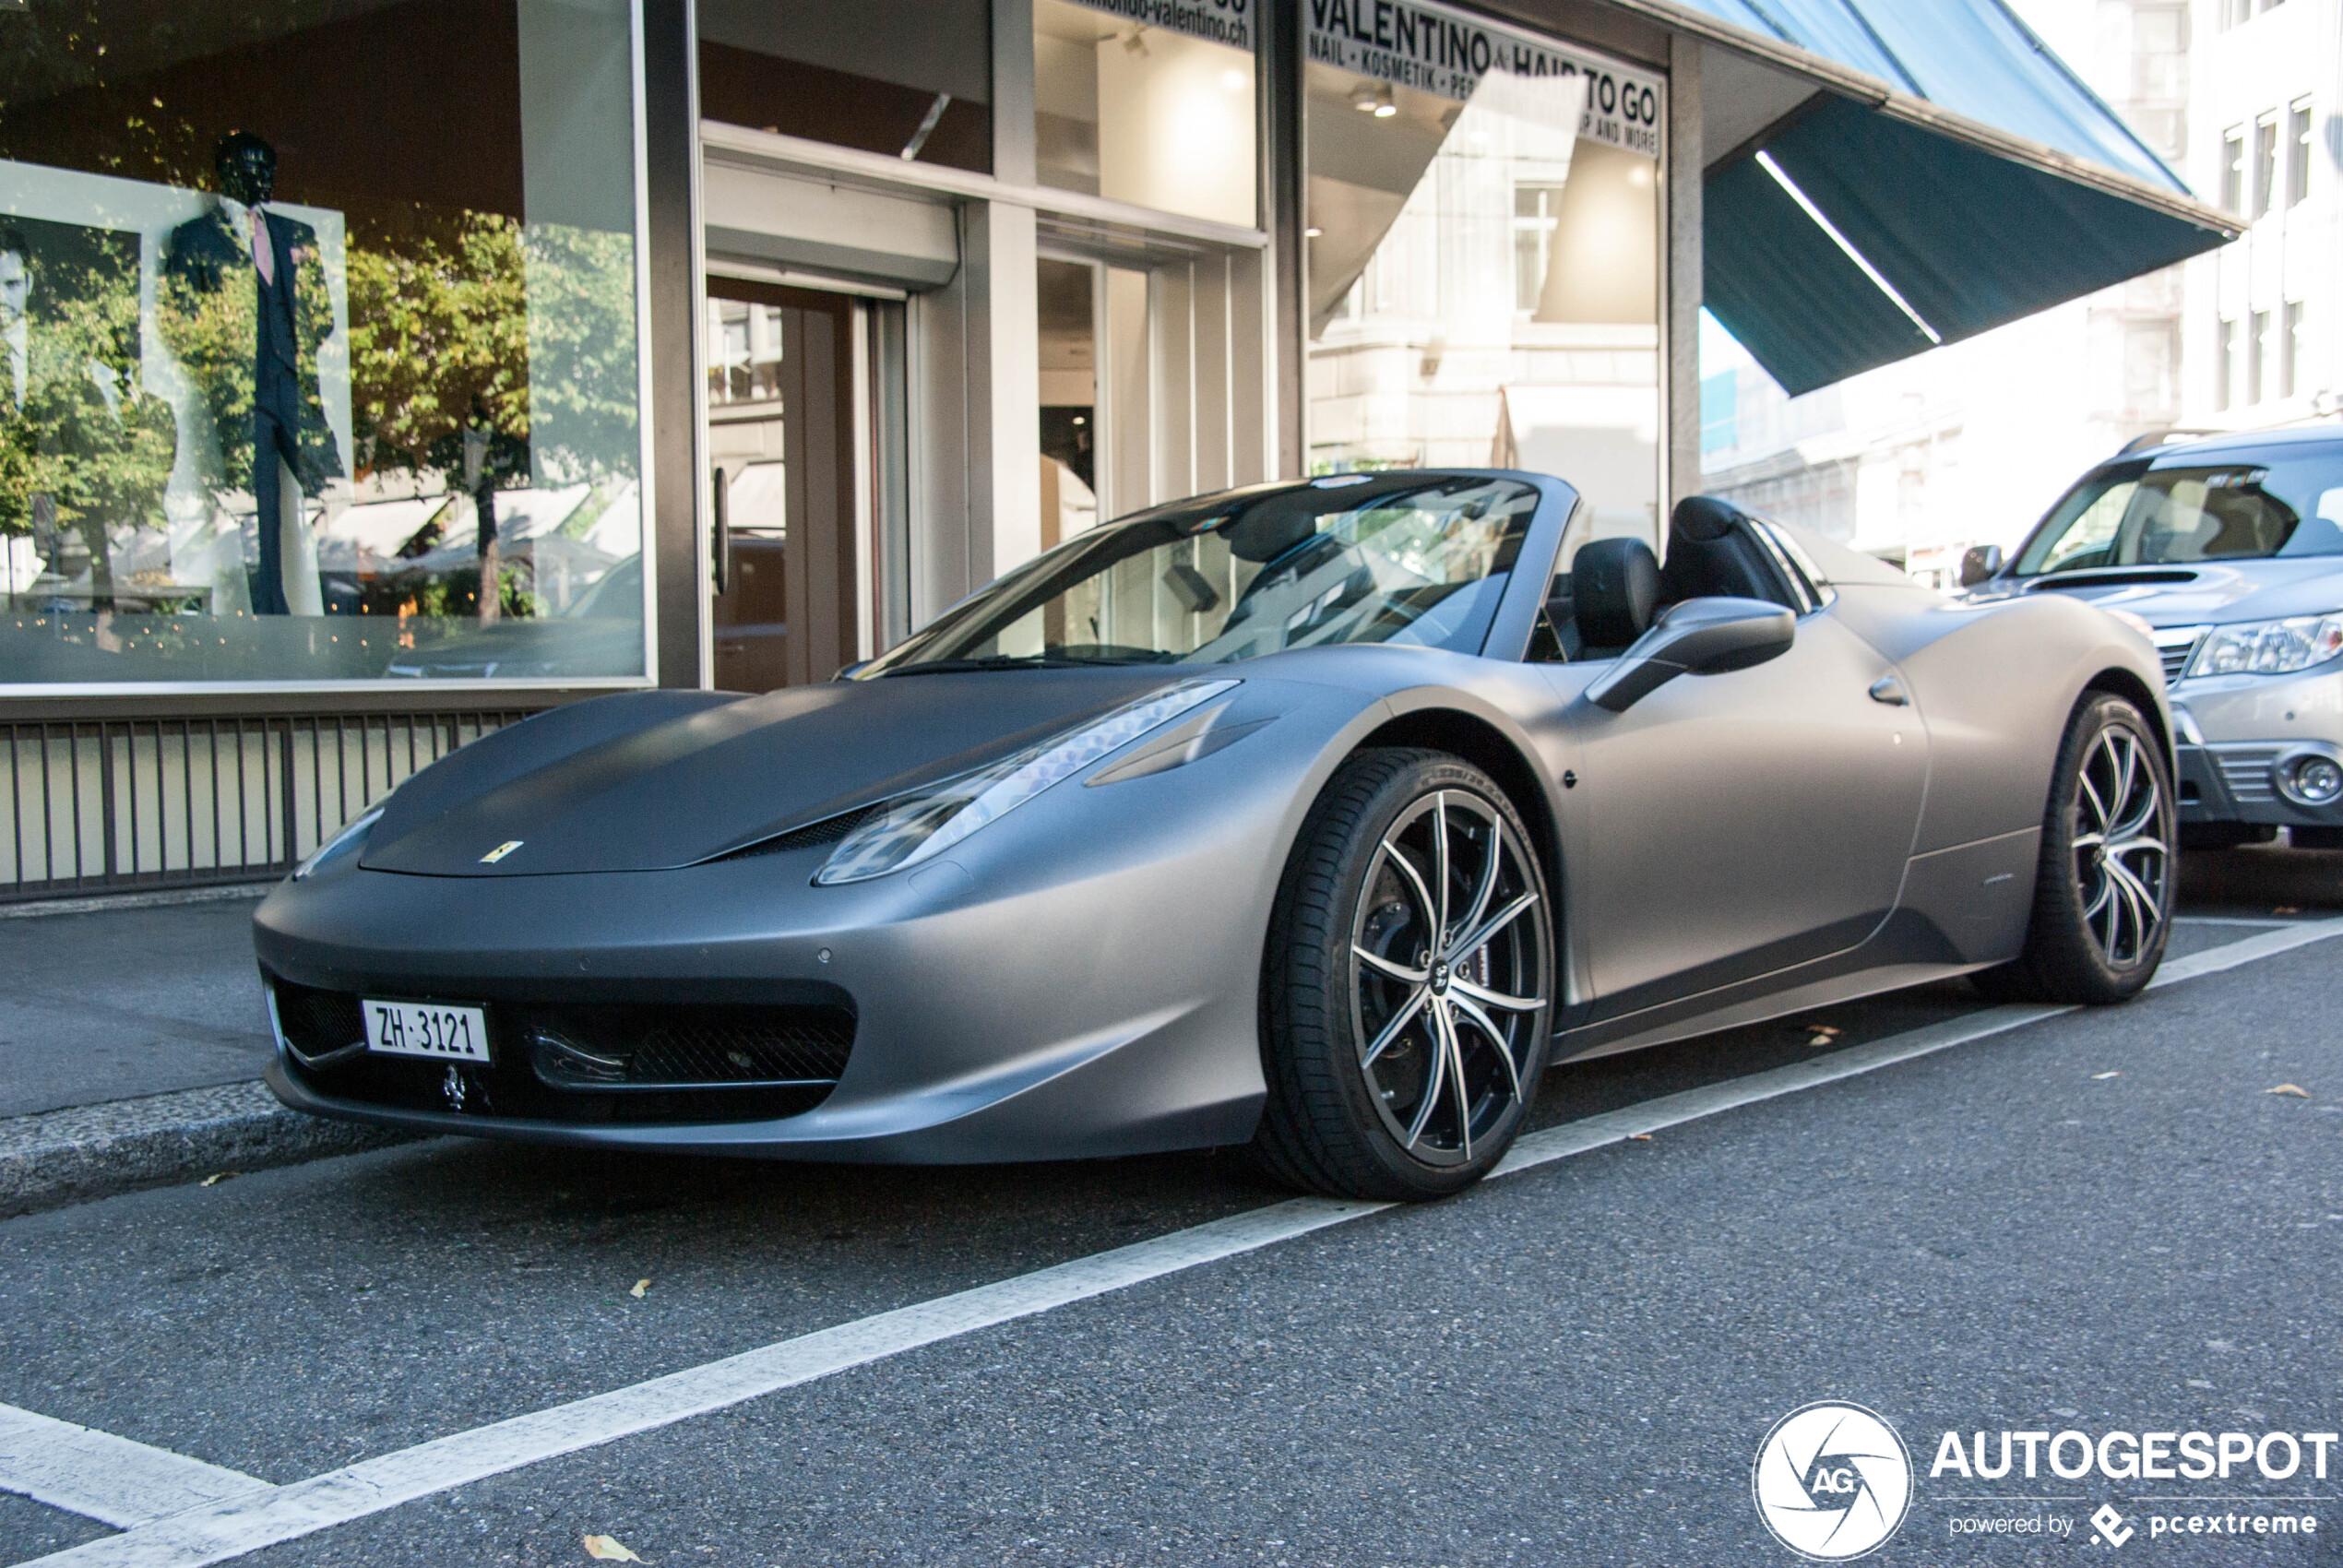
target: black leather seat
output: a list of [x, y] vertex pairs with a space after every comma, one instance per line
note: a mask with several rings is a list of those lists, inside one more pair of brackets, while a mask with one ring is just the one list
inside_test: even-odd
[[1794, 611], [1801, 608], [1788, 593], [1764, 552], [1743, 526], [1744, 514], [1729, 503], [1711, 496], [1694, 495], [1683, 499], [1672, 511], [1667, 563], [1660, 575], [1659, 602], [1666, 605], [1702, 597], [1736, 597], [1781, 603]]
[[1639, 539], [1614, 538], [1591, 540], [1580, 548], [1572, 565], [1572, 605], [1581, 658], [1608, 658], [1632, 644], [1648, 628], [1660, 594], [1661, 570], [1650, 547]]

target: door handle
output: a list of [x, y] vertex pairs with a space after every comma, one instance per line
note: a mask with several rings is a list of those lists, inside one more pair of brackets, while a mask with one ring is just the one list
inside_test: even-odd
[[1879, 679], [1869, 687], [1868, 694], [1873, 700], [1885, 705], [1900, 707], [1909, 705], [1909, 694], [1900, 681], [1892, 674]]
[[712, 569], [715, 591], [720, 595], [728, 591], [730, 547], [728, 512], [728, 487], [726, 471], [720, 467], [713, 470], [713, 494], [711, 540]]

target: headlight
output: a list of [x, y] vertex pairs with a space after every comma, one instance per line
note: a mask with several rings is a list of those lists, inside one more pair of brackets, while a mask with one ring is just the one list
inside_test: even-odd
[[361, 845], [371, 829], [384, 814], [385, 807], [377, 806], [347, 826], [340, 832], [297, 864], [291, 874], [293, 881], [304, 880], [328, 861]]
[[2343, 612], [2320, 616], [2309, 616], [2215, 628], [2206, 637], [2189, 667], [2190, 675], [2212, 675], [2245, 672], [2278, 673], [2299, 671], [2343, 654]]
[[938, 855], [1019, 804], [1149, 731], [1235, 687], [1239, 682], [1224, 680], [1186, 684], [1136, 700], [1073, 732], [1011, 755], [981, 769], [911, 791], [886, 802], [858, 825], [840, 843], [814, 879], [817, 885], [829, 885], [865, 880], [914, 865]]

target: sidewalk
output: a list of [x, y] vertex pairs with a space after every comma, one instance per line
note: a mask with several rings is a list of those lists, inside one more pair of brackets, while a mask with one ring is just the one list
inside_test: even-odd
[[339, 1153], [387, 1141], [383, 1134], [284, 1111], [257, 1080], [273, 1047], [248, 932], [258, 892], [226, 896], [149, 907], [111, 907], [81, 912], [0, 911], [0, 1216], [49, 1207], [138, 1187]]

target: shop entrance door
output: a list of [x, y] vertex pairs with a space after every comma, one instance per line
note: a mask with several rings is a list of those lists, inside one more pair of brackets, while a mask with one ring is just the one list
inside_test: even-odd
[[709, 453], [713, 504], [711, 611], [716, 687], [757, 692], [827, 680], [859, 652], [857, 443], [859, 418], [853, 347], [860, 326], [858, 302], [845, 295], [711, 276], [707, 283]]

